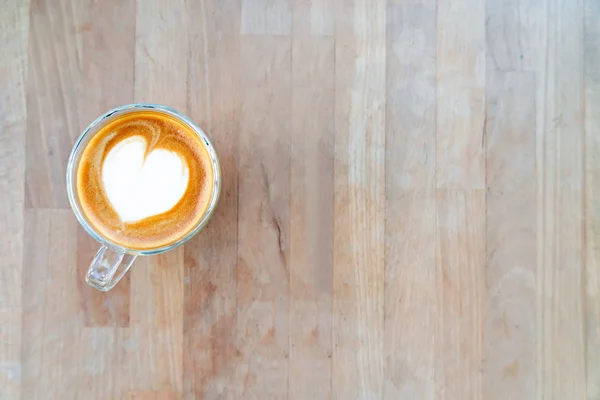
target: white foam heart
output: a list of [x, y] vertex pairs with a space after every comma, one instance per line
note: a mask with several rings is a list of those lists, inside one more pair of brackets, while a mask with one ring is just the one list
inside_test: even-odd
[[146, 156], [147, 142], [142, 136], [132, 136], [115, 145], [105, 157], [102, 167], [102, 180], [106, 194], [112, 206], [123, 222], [133, 222], [168, 211], [176, 205], [182, 197], [187, 189], [189, 178], [189, 173], [187, 165], [178, 153], [165, 149], [155, 149]]

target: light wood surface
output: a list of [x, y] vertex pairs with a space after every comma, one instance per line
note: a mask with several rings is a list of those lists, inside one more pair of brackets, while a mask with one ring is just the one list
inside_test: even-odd
[[[599, 400], [600, 391], [600, 2], [596, 0], [34, 0], [6, 0], [0, 11], [0, 399], [516, 399]], [[68, 153], [83, 128], [103, 111], [130, 102], [161, 102], [189, 115], [210, 135], [222, 162], [223, 190], [218, 209], [210, 225], [187, 245], [165, 254], [138, 260], [128, 276], [106, 295], [85, 285], [84, 274], [97, 246], [76, 222], [67, 202], [64, 178]]]

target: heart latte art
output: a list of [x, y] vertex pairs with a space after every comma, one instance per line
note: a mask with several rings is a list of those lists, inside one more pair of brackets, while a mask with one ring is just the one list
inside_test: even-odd
[[77, 196], [85, 217], [98, 233], [109, 241], [125, 248], [139, 250], [152, 249], [168, 245], [182, 238], [195, 227], [207, 211], [214, 189], [214, 174], [212, 161], [205, 143], [191, 127], [174, 117], [158, 111], [138, 111], [118, 117], [100, 129], [84, 147], [77, 169]]
[[184, 195], [188, 185], [189, 173], [186, 162], [174, 151], [157, 148], [146, 154], [148, 145], [142, 136], [132, 136], [115, 145], [106, 155], [102, 168], [102, 181], [107, 197], [115, 211], [123, 222], [133, 222], [166, 212], [173, 208]]

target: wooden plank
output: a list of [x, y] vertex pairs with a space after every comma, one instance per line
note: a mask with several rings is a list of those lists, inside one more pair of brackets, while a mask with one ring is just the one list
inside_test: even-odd
[[439, 189], [436, 194], [437, 224], [436, 262], [438, 270], [436, 281], [439, 308], [442, 315], [438, 320], [436, 343], [436, 381], [437, 397], [444, 399], [482, 399], [482, 367], [484, 352], [484, 344], [485, 274], [484, 270], [485, 256], [485, 194], [483, 190], [449, 190]]
[[29, 73], [27, 83], [27, 105], [28, 113], [26, 138], [27, 142], [26, 175], [26, 208], [69, 208], [64, 182], [64, 178], [69, 153], [81, 127], [78, 117], [77, 107], [79, 84], [83, 81], [81, 67], [82, 60], [81, 41], [88, 3], [68, 4], [66, 10], [40, 0], [33, 0], [30, 9]]
[[187, 112], [188, 78], [189, 70], [188, 55], [190, 40], [186, 32], [190, 25], [196, 23], [189, 11], [189, 4], [183, 0], [170, 1], [156, 0], [145, 1], [137, 0], [136, 9], [136, 28], [134, 101], [138, 102], [159, 103], [176, 109], [182, 112]]
[[486, 310], [486, 358], [484, 364], [484, 399], [525, 398], [535, 398], [535, 386], [536, 294], [536, 212], [535, 171], [535, 74], [526, 72], [488, 72], [486, 115], [486, 167], [487, 171], [486, 214], [486, 284], [488, 291]]
[[[484, 284], [485, 242], [485, 171], [484, 145], [485, 81], [485, 1], [471, 0], [458, 3], [447, 0], [440, 0], [437, 9], [437, 83], [436, 181], [437, 237], [436, 261], [438, 272], [436, 278], [440, 315], [436, 336], [436, 390], [439, 398], [482, 398], [483, 329], [485, 288]], [[468, 30], [464, 29], [464, 21], [470, 21]]]
[[76, 283], [74, 279], [63, 279], [64, 275], [74, 277], [76, 265], [76, 243], [77, 223], [70, 210], [31, 210], [25, 214], [25, 234], [32, 250], [25, 252], [23, 264], [23, 292], [28, 294], [23, 299], [23, 355], [22, 398], [77, 398], [79, 386], [78, 380], [83, 372], [80, 369], [85, 361], [82, 357], [80, 336], [82, 324], [78, 314]]
[[290, 243], [290, 342], [289, 399], [331, 398], [331, 363], [332, 341], [331, 337], [333, 216], [333, 193], [334, 97], [334, 38], [317, 37], [295, 32], [292, 47], [292, 124], [291, 167]]
[[385, 344], [386, 354], [384, 399], [410, 398], [431, 399], [436, 398], [435, 385], [436, 350], [435, 346], [437, 319], [442, 317], [438, 309], [435, 277], [436, 273], [435, 248], [435, 195], [431, 189], [399, 189], [390, 187], [387, 198], [386, 227], [385, 336]]
[[133, 102], [134, 88], [135, 57], [136, 11], [136, 0], [111, 0], [99, 1], [87, 0], [85, 19], [78, 24], [75, 33], [75, 39], [78, 43], [81, 60], [82, 82], [79, 83], [79, 91], [73, 100], [78, 100], [80, 95], [83, 102], [77, 109], [80, 123], [79, 131], [75, 132], [76, 136], [90, 123], [103, 113], [115, 107]]
[[[483, 138], [485, 95], [485, 0], [470, 0], [459, 2], [448, 0], [439, 0], [437, 7], [437, 51], [436, 68], [438, 81], [437, 94], [437, 134], [436, 138], [437, 152], [436, 156], [437, 162], [436, 179], [438, 188], [483, 189], [485, 184]], [[469, 29], [465, 29], [465, 21], [469, 21]]]
[[537, 90], [537, 135], [538, 241], [537, 295], [536, 308], [537, 320], [536, 355], [538, 396], [545, 398], [564, 398], [581, 399], [586, 397], [586, 377], [583, 282], [583, 188], [584, 100], [583, 85], [583, 1], [566, 1], [556, 0], [549, 2], [546, 11], [547, 23], [539, 44], [547, 50], [538, 61]]
[[129, 350], [129, 356], [124, 362], [124, 369], [128, 375], [127, 382], [145, 390], [172, 390], [178, 392], [183, 392], [183, 295], [184, 291], [183, 276], [183, 248], [179, 247], [166, 253], [149, 257], [138, 258], [132, 268], [131, 293], [131, 315], [130, 326], [125, 333], [120, 346]]
[[292, 28], [292, 0], [242, 0], [241, 22], [240, 33], [243, 35], [290, 35]]
[[435, 395], [435, 333], [437, 313], [437, 299], [435, 283], [435, 163], [436, 107], [435, 103], [436, 79], [436, 18], [435, 5], [409, 3], [389, 5], [387, 9], [387, 62], [386, 81], [387, 93], [386, 138], [385, 285], [385, 344], [386, 354], [384, 399], [410, 398], [433, 399]]
[[207, 2], [193, 2], [192, 13], [199, 22], [190, 28], [195, 45], [190, 48], [190, 87], [202, 89], [190, 91], [189, 99], [190, 115], [205, 131], [210, 138], [220, 159], [222, 174], [222, 191], [218, 206], [209, 225], [200, 234], [184, 246], [184, 284], [185, 298], [184, 321], [184, 399], [209, 399], [232, 398], [237, 353], [235, 345], [236, 331], [236, 276], [238, 236], [238, 159], [240, 120], [240, 47], [239, 34], [241, 5], [239, 1], [226, 1], [217, 6]]
[[421, 4], [406, 4], [388, 6], [387, 53], [387, 102], [386, 171], [392, 172], [386, 176], [387, 190], [408, 189], [434, 188], [435, 183], [436, 103], [436, 22], [435, 7]]
[[528, 1], [512, 0], [486, 1], [486, 42], [487, 70], [518, 71], [535, 71], [536, 63], [543, 49], [538, 46], [538, 36], [544, 22], [543, 13], [545, 0], [532, 0]]
[[584, 208], [585, 238], [585, 285], [586, 351], [587, 393], [588, 399], [600, 398], [600, 215], [598, 208], [600, 197], [600, 136], [597, 131], [600, 124], [600, 26], [597, 22], [600, 18], [600, 2], [592, 0], [585, 0], [584, 38], [585, 110], [585, 155]]
[[334, 219], [333, 324], [333, 348], [332, 385], [334, 398], [380, 399], [383, 394], [384, 353], [383, 348], [384, 298], [384, 281], [385, 153], [386, 2], [381, 0], [361, 0], [350, 6], [340, 3], [336, 9], [335, 100], [335, 142]]
[[38, 395], [44, 388], [45, 383], [40, 379], [43, 375], [42, 354], [44, 344], [38, 332], [44, 332], [44, 324], [43, 315], [37, 307], [45, 304], [45, 295], [44, 290], [46, 285], [48, 274], [47, 260], [44, 260], [48, 252], [50, 237], [50, 228], [51, 212], [27, 211], [24, 217], [24, 232], [28, 240], [28, 244], [39, 250], [32, 252], [24, 252], [23, 265], [23, 290], [30, 291], [31, 295], [27, 297], [23, 305], [23, 312], [22, 319], [23, 327], [22, 338], [23, 342], [22, 363], [22, 397], [32, 397]]
[[0, 242], [0, 281], [0, 398], [21, 398], [22, 354], [22, 263], [25, 244], [23, 225], [25, 162], [25, 145], [26, 113], [24, 88], [27, 65], [29, 2], [9, 1], [0, 10], [0, 41], [2, 48], [0, 55], [0, 120], [0, 224], [4, 239]]
[[284, 398], [288, 392], [289, 324], [289, 252], [290, 154], [291, 56], [291, 39], [283, 37], [263, 36], [242, 37], [241, 44], [241, 56], [242, 74], [241, 78], [242, 104], [240, 127], [240, 148], [239, 170], [244, 172], [238, 176], [238, 255], [237, 278], [237, 346], [242, 360], [236, 365], [236, 381], [234, 385], [236, 396], [247, 398]]
[[72, 343], [72, 351], [69, 352], [69, 356], [78, 361], [78, 367], [70, 391], [61, 391], [65, 398], [80, 398], [93, 399], [122, 398], [123, 387], [128, 386], [129, 382], [124, 382], [125, 371], [124, 366], [126, 357], [123, 347], [123, 329], [111, 327], [95, 326], [90, 328], [84, 327], [79, 329], [77, 340]]

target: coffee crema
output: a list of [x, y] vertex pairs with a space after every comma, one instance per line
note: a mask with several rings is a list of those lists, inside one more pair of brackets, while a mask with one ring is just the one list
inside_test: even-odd
[[126, 248], [138, 250], [148, 250], [170, 245], [183, 237], [195, 227], [206, 213], [214, 190], [214, 174], [212, 162], [207, 148], [201, 137], [188, 125], [172, 116], [158, 111], [136, 111], [118, 117], [99, 129], [84, 147], [77, 169], [76, 178], [77, 195], [83, 214], [94, 228], [109, 241]]

